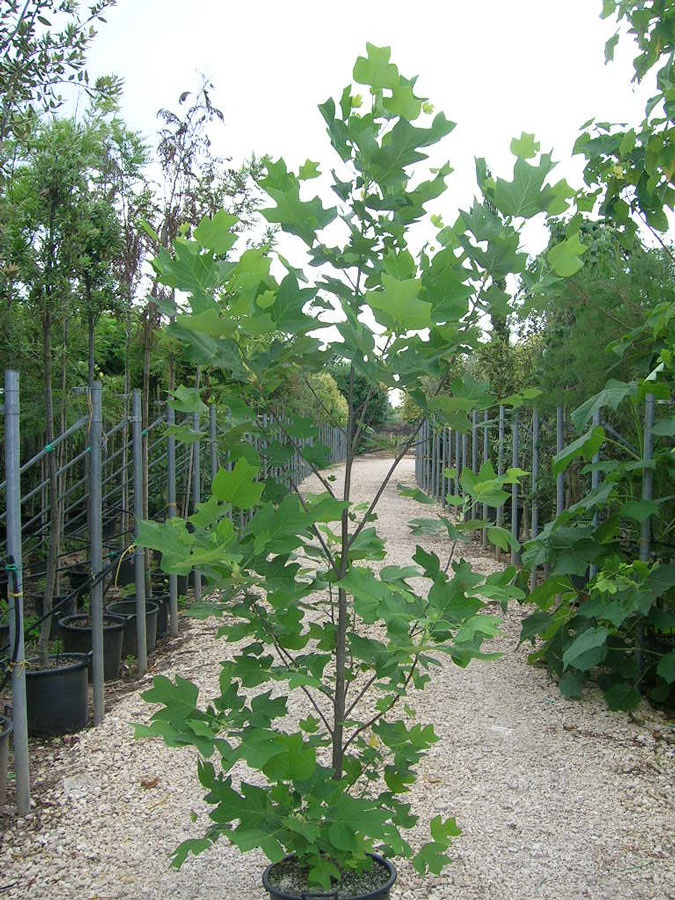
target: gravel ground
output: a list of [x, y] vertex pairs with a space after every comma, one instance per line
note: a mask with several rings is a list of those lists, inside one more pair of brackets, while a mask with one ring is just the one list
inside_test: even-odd
[[[433, 721], [440, 739], [420, 767], [420, 777], [410, 799], [421, 816], [418, 838], [422, 839], [433, 814], [455, 815], [464, 832], [453, 847], [454, 864], [440, 876], [421, 879], [408, 864], [401, 864], [392, 900], [578, 900], [667, 900], [675, 897], [674, 817], [675, 732], [664, 716], [644, 705], [633, 715], [608, 713], [600, 694], [588, 693], [582, 703], [563, 699], [544, 671], [526, 666], [526, 649], [515, 650], [522, 612], [516, 607], [509, 613], [495, 647], [505, 652], [499, 661], [475, 662], [464, 671], [449, 663], [414, 703], [420, 721]], [[139, 695], [158, 671], [191, 677], [209, 694], [217, 682], [220, 661], [233, 653], [233, 646], [214, 642], [214, 622], [185, 622], [181, 636], [156, 657], [151, 674], [131, 690], [117, 685], [108, 697], [109, 711], [103, 725], [74, 737], [35, 744], [32, 749], [34, 813], [17, 823], [9, 806], [1, 811], [0, 894], [9, 900], [131, 900], [137, 898], [192, 900], [261, 900], [260, 875], [265, 861], [257, 852], [243, 855], [223, 842], [177, 871], [168, 868], [169, 853], [181, 839], [199, 835], [207, 820], [195, 776], [195, 755], [191, 750], [171, 751], [158, 741], [133, 741], [130, 722], [148, 720], [150, 711]], [[416, 543], [405, 523], [411, 517], [429, 514], [429, 509], [397, 496], [394, 477], [379, 506], [379, 532], [388, 539], [389, 563], [409, 563]], [[384, 459], [358, 460], [355, 469], [355, 499], [370, 498], [390, 463]], [[494, 571], [495, 563], [474, 547], [463, 553], [480, 571]], [[447, 550], [440, 538], [423, 537], [416, 540], [442, 555]], [[413, 460], [405, 459], [397, 480], [413, 484]]]

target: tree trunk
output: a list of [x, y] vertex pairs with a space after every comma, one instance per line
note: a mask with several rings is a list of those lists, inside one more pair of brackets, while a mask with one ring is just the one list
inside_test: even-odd
[[[345, 674], [346, 666], [346, 636], [349, 618], [347, 596], [343, 588], [338, 588], [338, 617], [336, 641], [336, 669], [333, 720], [332, 756], [333, 778], [338, 780], [342, 777], [343, 767], [343, 738], [346, 686]], [[350, 372], [348, 399], [347, 452], [345, 466], [345, 476], [343, 500], [349, 503], [351, 490], [351, 477], [353, 462], [354, 422], [354, 370], [352, 365]], [[340, 579], [346, 575], [348, 566], [349, 526], [349, 512], [347, 508], [342, 512]]]

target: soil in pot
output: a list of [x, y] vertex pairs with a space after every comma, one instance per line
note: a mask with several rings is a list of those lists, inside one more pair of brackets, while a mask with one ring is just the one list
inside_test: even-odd
[[[52, 610], [49, 640], [55, 640], [60, 636], [58, 626], [58, 621], [65, 616], [74, 615], [77, 611], [77, 597], [71, 597], [64, 603], [66, 595], [60, 595], [52, 597]], [[44, 612], [44, 593], [34, 593], [32, 597], [35, 613], [38, 619], [42, 619]]]
[[87, 670], [89, 659], [88, 654], [64, 653], [57, 656], [48, 657], [47, 665], [41, 665], [37, 658], [32, 658], [27, 661], [26, 678], [26, 693], [28, 728], [30, 734], [49, 736], [75, 732], [85, 727], [88, 715], [88, 697]]
[[[103, 637], [104, 643], [104, 681], [117, 680], [120, 676], [123, 643], [126, 620], [123, 616], [106, 613], [104, 617]], [[65, 617], [58, 622], [65, 651], [70, 652], [89, 653], [92, 649], [92, 626], [89, 614], [85, 613]], [[92, 681], [92, 662], [88, 667], [88, 679]]]
[[[138, 656], [136, 614], [136, 598], [117, 601], [109, 604], [105, 607], [106, 612], [125, 617], [125, 625], [122, 652], [122, 656]], [[159, 610], [159, 606], [149, 599], [146, 603], [146, 629], [147, 651], [149, 655], [155, 649], [157, 633], [157, 621]]]
[[263, 886], [274, 900], [310, 900], [314, 898], [325, 900], [388, 900], [390, 891], [396, 880], [396, 871], [392, 863], [377, 854], [368, 854], [374, 862], [365, 872], [345, 872], [340, 882], [327, 891], [307, 883], [307, 868], [299, 864], [295, 856], [288, 856], [283, 860], [267, 867], [263, 874]]

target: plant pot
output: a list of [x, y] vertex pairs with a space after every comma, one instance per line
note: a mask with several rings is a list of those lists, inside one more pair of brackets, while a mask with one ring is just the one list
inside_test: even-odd
[[[88, 565], [77, 565], [70, 569], [68, 573], [72, 592], [77, 590], [80, 593], [88, 593], [88, 585], [91, 578], [91, 574]], [[79, 590], [86, 588], [87, 590]]]
[[[79, 731], [86, 726], [88, 715], [88, 698], [87, 669], [89, 662], [89, 655], [80, 653], [66, 653], [48, 657], [57, 663], [57, 667], [40, 670], [26, 669], [26, 693], [28, 732], [34, 735], [52, 736]], [[38, 661], [34, 658], [29, 663]]]
[[[165, 590], [160, 587], [153, 584], [152, 594], [146, 599], [158, 606], [158, 610], [156, 634], [157, 640], [165, 637], [168, 631], [169, 611], [169, 599], [168, 588]], [[135, 601], [135, 594], [127, 595], [126, 599]]]
[[165, 637], [168, 631], [169, 615], [169, 594], [165, 593], [157, 594], [153, 593], [152, 598], [152, 602], [156, 603], [159, 608], [157, 624], [157, 638], [160, 639]]
[[[122, 656], [138, 656], [136, 612], [136, 598], [112, 602], [105, 607], [106, 613], [114, 614], [125, 618], [125, 624], [122, 651]], [[155, 648], [157, 633], [157, 621], [159, 610], [158, 605], [150, 600], [146, 600], [146, 633], [147, 651], [149, 655]]]
[[300, 892], [287, 892], [287, 888], [283, 889], [272, 884], [275, 869], [294, 860], [294, 855], [286, 856], [281, 862], [271, 864], [264, 870], [262, 879], [264, 888], [268, 893], [270, 897], [276, 900], [388, 900], [397, 876], [395, 868], [391, 862], [378, 854], [368, 853], [375, 863], [382, 868], [382, 885], [362, 893], [348, 893], [338, 891], [339, 886], [327, 891], [301, 888]]
[[[104, 681], [119, 679], [122, 655], [122, 650], [126, 621], [124, 617], [107, 612], [104, 616], [103, 635], [104, 667]], [[65, 617], [59, 620], [59, 627], [65, 651], [77, 653], [90, 653], [92, 649], [92, 625], [88, 624], [89, 615], [85, 613]], [[88, 669], [88, 679], [92, 680], [93, 668], [91, 660]]]
[[[77, 598], [73, 596], [55, 610], [55, 615], [50, 613], [51, 619], [49, 639], [54, 641], [59, 635], [58, 622], [62, 617], [76, 614], [77, 610]], [[35, 593], [32, 597], [35, 613], [40, 620], [44, 614], [44, 593]], [[66, 594], [52, 597], [52, 610], [66, 598]]]
[[133, 555], [127, 554], [119, 563], [111, 568], [112, 583], [121, 586], [135, 583], [135, 561]]
[[0, 715], [0, 806], [4, 805], [6, 798], [10, 736], [13, 730], [13, 720], [5, 716]]
[[9, 623], [0, 623], [0, 659], [8, 657], [10, 652], [9, 643]]

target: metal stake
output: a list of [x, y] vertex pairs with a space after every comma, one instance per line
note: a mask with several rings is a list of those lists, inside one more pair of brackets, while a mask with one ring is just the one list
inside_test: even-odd
[[7, 525], [7, 552], [11, 561], [8, 566], [8, 575], [14, 575], [8, 581], [10, 660], [15, 650], [15, 663], [11, 669], [14, 761], [16, 782], [17, 813], [22, 817], [30, 813], [30, 779], [28, 746], [23, 613], [23, 591], [21, 525], [19, 372], [6, 369], [4, 383], [5, 449]]
[[[166, 417], [170, 432], [167, 436], [167, 512], [169, 520], [177, 515], [176, 492], [176, 456], [175, 437], [171, 432], [171, 428], [175, 423], [175, 410], [167, 403]], [[171, 573], [168, 580], [169, 586], [170, 633], [173, 638], [178, 635], [177, 575]]]
[[[143, 519], [143, 447], [141, 401], [141, 390], [135, 389], [132, 394], [132, 459], [134, 502], [134, 537], [138, 538], [138, 523]], [[143, 548], [136, 544], [134, 551], [136, 602], [137, 649], [138, 653], [137, 664], [139, 674], [144, 674], [147, 670], [147, 644], [146, 621], [145, 580], [145, 557]]]
[[91, 415], [88, 439], [90, 451], [89, 480], [89, 517], [90, 571], [92, 582], [90, 589], [90, 613], [92, 629], [92, 666], [94, 725], [99, 725], [103, 720], [105, 708], [104, 691], [104, 633], [103, 610], [103, 587], [101, 575], [103, 566], [102, 531], [102, 403], [100, 382], [96, 381], [91, 384], [90, 392], [91, 400]]

